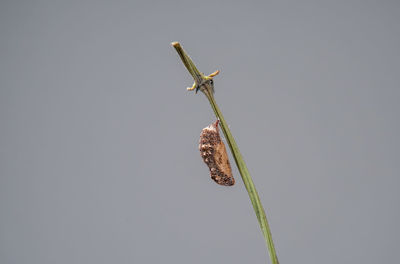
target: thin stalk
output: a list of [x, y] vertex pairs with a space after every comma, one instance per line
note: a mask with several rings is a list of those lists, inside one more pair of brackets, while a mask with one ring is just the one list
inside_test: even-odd
[[262, 205], [258, 194], [244, 160], [227, 124], [216, 102], [213, 94], [214, 90], [212, 78], [218, 73], [218, 71], [208, 76], [206, 76], [198, 70], [193, 62], [178, 42], [173, 42], [172, 45], [177, 51], [184, 64], [195, 81], [194, 85], [187, 90], [194, 90], [192, 89], [200, 90], [205, 94], [216, 116], [220, 121], [220, 125], [225, 136], [227, 142], [234, 158], [244, 184], [249, 196], [262, 231], [269, 253], [272, 264], [279, 264], [274, 245], [270, 229], [263, 206]]

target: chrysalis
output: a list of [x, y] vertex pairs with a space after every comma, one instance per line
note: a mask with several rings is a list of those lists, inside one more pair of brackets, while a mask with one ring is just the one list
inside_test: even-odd
[[218, 129], [219, 119], [216, 122], [203, 129], [200, 136], [199, 148], [202, 157], [204, 161], [209, 168], [212, 179], [217, 183], [221, 185], [228, 186], [234, 185], [235, 181], [233, 177], [230, 164], [225, 146], [219, 134], [219, 127]]

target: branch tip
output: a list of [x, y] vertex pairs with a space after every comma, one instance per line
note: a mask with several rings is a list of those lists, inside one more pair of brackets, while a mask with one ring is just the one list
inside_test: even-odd
[[171, 45], [174, 47], [176, 47], [180, 45], [179, 42], [173, 41], [175, 42], [171, 42]]

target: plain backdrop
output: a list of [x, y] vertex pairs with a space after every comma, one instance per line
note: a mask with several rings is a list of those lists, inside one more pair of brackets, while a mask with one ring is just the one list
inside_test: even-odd
[[244, 156], [267, 213], [280, 263], [399, 263], [400, 217], [399, 171], [400, 167], [400, 50], [400, 3], [396, 1], [75, 1], [50, 0], [7, 1], [0, 2], [0, 264], [145, 263], [269, 263], [268, 253], [253, 210], [236, 166], [232, 169], [238, 183], [231, 188], [219, 186], [212, 181], [199, 153], [198, 140], [202, 128], [216, 120], [204, 94], [185, 91], [194, 82], [169, 42], [179, 41], [204, 73], [222, 70], [215, 79], [216, 99]]

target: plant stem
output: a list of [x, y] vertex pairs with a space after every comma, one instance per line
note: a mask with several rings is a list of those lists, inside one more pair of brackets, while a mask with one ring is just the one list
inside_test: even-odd
[[246, 189], [248, 193], [256, 215], [266, 242], [272, 264], [279, 264], [274, 245], [270, 229], [263, 206], [262, 205], [258, 194], [244, 160], [227, 124], [215, 100], [213, 93], [214, 89], [212, 79], [218, 72], [210, 75], [206, 76], [198, 70], [193, 62], [178, 42], [173, 42], [172, 45], [177, 51], [184, 64], [194, 79], [195, 83], [192, 88], [188, 88], [188, 90], [192, 90], [195, 88], [202, 91], [206, 96], [216, 116], [220, 121], [221, 127], [236, 163]]

